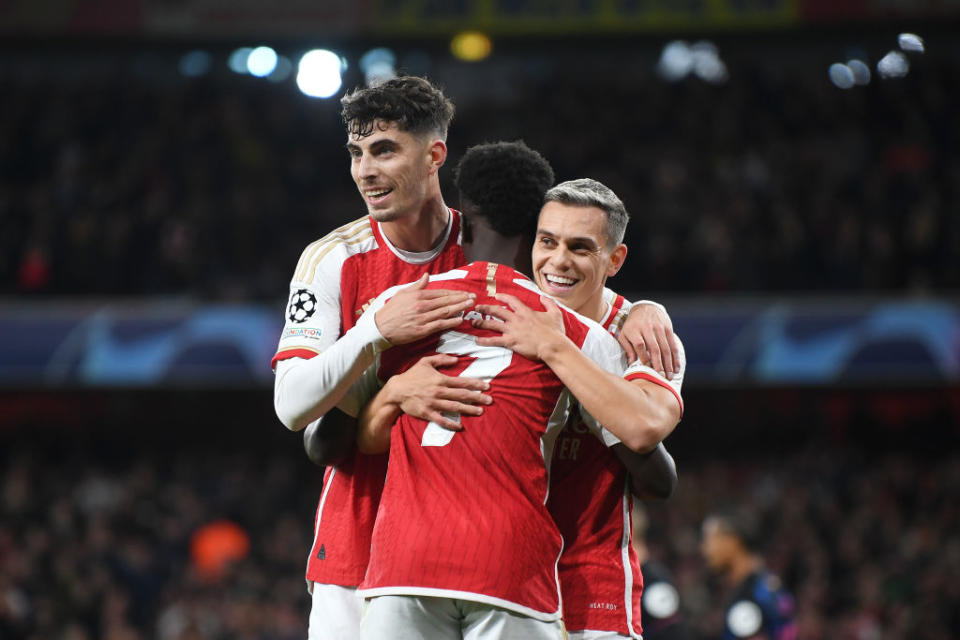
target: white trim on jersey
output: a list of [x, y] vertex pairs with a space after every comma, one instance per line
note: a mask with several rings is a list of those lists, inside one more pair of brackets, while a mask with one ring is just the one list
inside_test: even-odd
[[435, 247], [425, 252], [413, 252], [401, 249], [397, 247], [392, 243], [379, 222], [372, 221], [372, 224], [377, 224], [384, 241], [385, 245], [391, 252], [402, 260], [411, 264], [425, 264], [431, 262], [443, 251], [447, 244], [453, 225], [454, 213], [447, 207], [448, 218], [446, 228], [443, 237]]
[[528, 607], [523, 606], [508, 600], [471, 592], [414, 586], [396, 586], [367, 589], [359, 589], [358, 593], [365, 598], [372, 598], [385, 595], [398, 596], [424, 596], [457, 599], [480, 603], [505, 609], [545, 622], [551, 622], [561, 619], [561, 608], [552, 613], [544, 613]]
[[633, 603], [632, 599], [633, 579], [633, 574], [629, 556], [629, 551], [631, 543], [632, 529], [630, 518], [631, 511], [629, 477], [624, 482], [624, 493], [622, 498], [623, 528], [621, 548], [621, 555], [625, 581], [624, 604], [628, 629], [631, 637], [641, 640], [643, 638], [635, 633], [633, 622]]
[[[325, 483], [323, 489], [317, 512], [315, 527], [315, 533], [308, 554], [308, 568], [313, 554], [313, 550], [316, 544], [319, 533], [320, 525], [322, 518], [324, 505], [334, 477], [336, 473], [336, 467], [331, 467], [329, 477]], [[312, 593], [312, 581], [308, 580], [308, 591]]]

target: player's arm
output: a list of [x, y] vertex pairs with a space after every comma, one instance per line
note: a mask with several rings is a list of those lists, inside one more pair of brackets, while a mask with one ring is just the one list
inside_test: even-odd
[[492, 398], [482, 392], [490, 387], [486, 381], [466, 377], [445, 375], [436, 368], [456, 365], [459, 359], [453, 355], [438, 354], [422, 358], [407, 371], [390, 377], [382, 389], [360, 410], [356, 440], [359, 451], [369, 454], [382, 453], [389, 451], [391, 428], [402, 413], [435, 423], [444, 428], [457, 431], [462, 429], [460, 423], [448, 416], [456, 414], [477, 415], [483, 414], [483, 406], [492, 403]]
[[[339, 331], [331, 324], [314, 349], [318, 354], [312, 358], [292, 357], [277, 361], [274, 394], [275, 411], [281, 422], [291, 430], [299, 431], [320, 418], [341, 401], [351, 386], [374, 361], [378, 353], [389, 346], [408, 343], [455, 326], [460, 322], [459, 314], [472, 306], [475, 295], [459, 291], [426, 289], [427, 275], [403, 290], [390, 290], [391, 296], [382, 295], [351, 329], [334, 341], [326, 337]], [[339, 309], [327, 302], [324, 306], [322, 297], [317, 299], [323, 312], [339, 321]], [[303, 350], [293, 350], [288, 353], [302, 354]]]
[[[617, 339], [631, 363], [638, 359], [663, 375], [669, 380], [680, 371], [679, 347], [674, 333], [671, 319], [664, 306], [648, 299], [630, 304], [628, 314], [621, 329], [616, 335]], [[604, 289], [604, 299], [617, 296], [611, 290]]]
[[675, 392], [643, 377], [627, 380], [601, 367], [582, 352], [565, 334], [561, 311], [550, 298], [542, 297], [546, 312], [536, 312], [513, 296], [497, 293], [496, 298], [507, 304], [509, 308], [492, 305], [478, 305], [477, 310], [484, 315], [494, 317], [475, 321], [475, 326], [499, 332], [500, 336], [478, 339], [477, 344], [506, 347], [529, 358], [544, 361], [595, 419], [632, 451], [643, 453], [651, 451], [675, 428], [681, 417], [681, 408]]
[[665, 499], [671, 496], [678, 482], [678, 477], [675, 462], [662, 443], [646, 454], [639, 454], [632, 451], [621, 443], [613, 444], [611, 449], [625, 467], [629, 473], [631, 492], [639, 499]]
[[334, 407], [319, 419], [309, 424], [303, 431], [303, 442], [305, 451], [309, 459], [315, 464], [321, 466], [336, 466], [348, 458], [349, 454], [353, 452], [355, 445], [357, 429], [357, 418], [352, 417]]

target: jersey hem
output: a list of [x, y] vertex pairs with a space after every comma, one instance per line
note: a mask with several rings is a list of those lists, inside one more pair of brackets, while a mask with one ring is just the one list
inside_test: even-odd
[[683, 401], [678, 391], [668, 383], [656, 376], [645, 372], [637, 372], [629, 374], [624, 378], [629, 381], [639, 379], [643, 379], [654, 383], [670, 391], [676, 398], [679, 404], [682, 416], [684, 409]]
[[396, 586], [394, 587], [382, 587], [366, 589], [362, 588], [358, 589], [358, 593], [365, 598], [370, 598], [380, 596], [416, 596], [439, 597], [472, 601], [509, 610], [534, 619], [546, 622], [552, 622], [562, 619], [560, 610], [550, 613], [539, 611], [508, 600], [473, 592], [411, 586]]
[[310, 348], [302, 347], [294, 347], [296, 348], [285, 349], [278, 352], [271, 360], [271, 368], [275, 370], [277, 362], [296, 357], [307, 359], [309, 359], [319, 355], [319, 351]]

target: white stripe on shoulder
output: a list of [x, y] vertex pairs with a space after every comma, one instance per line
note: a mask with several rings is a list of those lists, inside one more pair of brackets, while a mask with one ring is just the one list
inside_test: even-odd
[[343, 246], [357, 248], [365, 241], [373, 238], [373, 232], [369, 218], [365, 217], [342, 226], [332, 231], [322, 238], [310, 244], [303, 252], [296, 268], [294, 279], [298, 281], [308, 281], [319, 263], [329, 252], [338, 247]]
[[431, 282], [436, 281], [441, 281], [467, 278], [468, 271], [461, 269], [454, 269], [443, 273], [432, 275], [428, 278]]

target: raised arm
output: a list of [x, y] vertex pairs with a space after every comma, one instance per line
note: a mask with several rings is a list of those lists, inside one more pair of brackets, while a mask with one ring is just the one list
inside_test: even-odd
[[477, 343], [507, 347], [531, 359], [543, 360], [592, 416], [631, 450], [640, 453], [649, 452], [672, 431], [680, 419], [682, 410], [677, 392], [664, 386], [641, 370], [649, 368], [635, 363], [638, 374], [627, 379], [604, 369], [584, 354], [565, 334], [561, 311], [550, 298], [542, 298], [546, 312], [535, 312], [513, 296], [498, 294], [497, 298], [510, 306], [506, 308], [493, 305], [478, 305], [478, 312], [494, 317], [476, 321], [476, 326], [499, 332], [500, 336], [479, 339]]
[[[380, 299], [375, 312], [364, 314], [353, 328], [334, 341], [328, 337], [330, 333], [336, 334], [338, 328], [320, 328], [317, 344], [310, 350], [292, 350], [287, 353], [306, 354], [317, 352], [312, 358], [293, 357], [276, 362], [274, 403], [277, 416], [287, 428], [297, 431], [318, 420], [341, 401], [350, 387], [375, 360], [377, 353], [391, 345], [407, 343], [460, 324], [459, 314], [473, 306], [473, 295], [454, 290], [426, 289], [427, 275], [403, 290], [391, 290], [391, 295]], [[339, 323], [339, 309], [328, 312], [335, 315]]]

